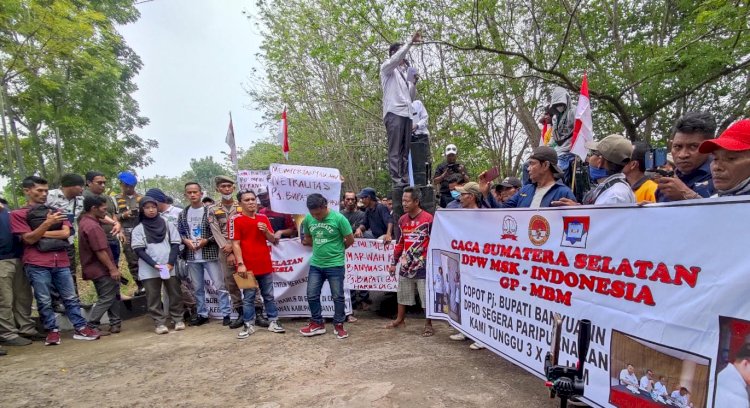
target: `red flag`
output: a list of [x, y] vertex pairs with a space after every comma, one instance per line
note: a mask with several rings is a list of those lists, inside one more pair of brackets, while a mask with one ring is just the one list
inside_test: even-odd
[[282, 146], [282, 149], [285, 159], [288, 160], [290, 150], [288, 136], [288, 132], [287, 113], [286, 108], [284, 108], [281, 119], [279, 122], [279, 127], [278, 134], [279, 140]]
[[229, 145], [230, 149], [230, 159], [235, 167], [236, 169], [238, 160], [237, 156], [237, 152], [236, 148], [235, 137], [233, 127], [231, 112], [229, 113], [230, 119], [228, 130], [226, 135], [225, 142]]
[[594, 141], [592, 114], [588, 89], [587, 74], [584, 72], [581, 88], [581, 93], [578, 102], [575, 117], [575, 122], [571, 147], [571, 152], [579, 156], [582, 160], [586, 160], [588, 150], [585, 146], [586, 142]]

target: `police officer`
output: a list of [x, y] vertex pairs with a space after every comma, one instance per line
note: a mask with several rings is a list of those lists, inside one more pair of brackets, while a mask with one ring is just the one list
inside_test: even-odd
[[[238, 312], [238, 318], [228, 324], [230, 329], [235, 329], [244, 326], [241, 293], [235, 282], [233, 275], [236, 270], [236, 261], [232, 252], [232, 242], [228, 240], [228, 231], [227, 226], [229, 218], [242, 211], [234, 196], [235, 184], [234, 180], [227, 176], [216, 176], [215, 181], [216, 191], [221, 195], [221, 202], [208, 207], [208, 221], [216, 242], [221, 250], [219, 254], [220, 262], [225, 278], [225, 285], [230, 294], [233, 308]], [[256, 325], [263, 327], [268, 327], [268, 321], [262, 317], [262, 310], [257, 301], [263, 297], [256, 295]]]
[[119, 236], [127, 262], [129, 271], [135, 280], [138, 287], [135, 296], [145, 295], [145, 290], [138, 276], [138, 257], [133, 250], [131, 246], [131, 236], [133, 229], [139, 224], [139, 203], [143, 196], [135, 191], [137, 180], [136, 176], [131, 172], [123, 171], [118, 174], [118, 178], [121, 192], [115, 196], [116, 210], [115, 218], [120, 222], [122, 228]]

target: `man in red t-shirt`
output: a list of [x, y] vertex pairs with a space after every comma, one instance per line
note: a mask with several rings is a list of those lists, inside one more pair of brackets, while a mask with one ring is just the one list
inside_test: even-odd
[[48, 184], [45, 179], [35, 176], [28, 176], [21, 183], [29, 205], [11, 213], [11, 229], [13, 234], [18, 235], [23, 243], [24, 249], [22, 260], [26, 274], [33, 289], [38, 311], [44, 327], [48, 332], [44, 345], [57, 345], [61, 343], [59, 329], [51, 301], [51, 291], [55, 290], [59, 293], [65, 307], [66, 315], [75, 328], [74, 339], [81, 340], [96, 340], [101, 336], [97, 330], [89, 328], [86, 320], [81, 316], [79, 299], [75, 291], [66, 247], [53, 251], [39, 246], [41, 239], [68, 241], [71, 231], [71, 225], [66, 216], [59, 211], [54, 212], [50, 210], [45, 220], [33, 230], [27, 219], [30, 210], [46, 203], [48, 192]]
[[[391, 276], [395, 275], [396, 265], [400, 264], [400, 275], [397, 295], [398, 313], [395, 320], [385, 326], [390, 329], [399, 327], [405, 323], [406, 307], [416, 305], [415, 292], [418, 292], [422, 307], [425, 308], [425, 296], [426, 262], [429, 243], [429, 238], [433, 219], [432, 215], [425, 211], [420, 206], [421, 196], [420, 191], [412, 187], [406, 187], [403, 192], [402, 203], [405, 214], [399, 220], [399, 226], [401, 230], [401, 235], [394, 249], [394, 262], [389, 269]], [[432, 336], [434, 332], [430, 319], [426, 319], [424, 330], [421, 336], [426, 337]]]
[[[263, 298], [269, 322], [268, 331], [284, 334], [285, 330], [278, 321], [278, 310], [274, 299], [271, 254], [267, 242], [276, 242], [274, 231], [268, 218], [264, 215], [257, 213], [257, 197], [253, 191], [239, 192], [237, 197], [243, 212], [233, 215], [228, 224], [228, 238], [232, 240], [233, 250], [237, 264], [237, 274], [252, 273], [257, 281]], [[243, 313], [244, 327], [236, 336], [240, 339], [245, 339], [255, 332], [254, 324], [256, 311], [254, 307], [256, 288], [251, 289], [243, 289]]]

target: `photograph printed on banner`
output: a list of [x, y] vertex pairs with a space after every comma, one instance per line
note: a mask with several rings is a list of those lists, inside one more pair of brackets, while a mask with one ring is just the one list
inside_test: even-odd
[[729, 317], [719, 316], [719, 344], [717, 353], [716, 380], [714, 407], [721, 407], [746, 408], [750, 407], [750, 398], [748, 394], [748, 387], [750, 383], [750, 321]]
[[610, 354], [612, 359], [610, 377], [611, 384], [609, 402], [617, 407], [628, 407], [643, 406], [654, 407], [703, 408], [707, 407], [709, 378], [711, 361], [709, 358], [692, 353], [649, 341], [614, 330], [611, 337]]
[[461, 291], [460, 268], [460, 255], [456, 253], [439, 250], [433, 250], [433, 271], [431, 293], [434, 301], [432, 306], [434, 313], [446, 314], [457, 323], [461, 324]]

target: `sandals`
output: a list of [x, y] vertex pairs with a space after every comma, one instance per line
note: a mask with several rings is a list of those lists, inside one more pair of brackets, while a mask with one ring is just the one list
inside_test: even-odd
[[425, 326], [422, 335], [422, 337], [430, 337], [434, 335], [435, 333], [434, 328], [431, 326]]

